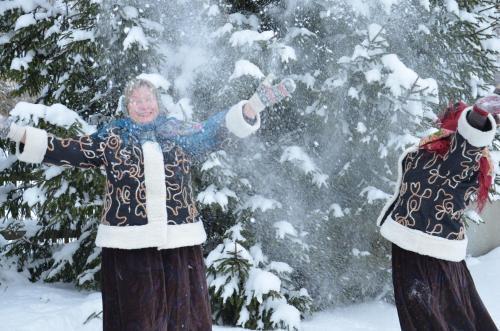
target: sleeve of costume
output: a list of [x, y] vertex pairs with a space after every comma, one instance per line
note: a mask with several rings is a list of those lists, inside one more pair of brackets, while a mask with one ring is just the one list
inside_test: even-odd
[[457, 130], [455, 134], [451, 136], [449, 152], [443, 158], [443, 167], [448, 170], [455, 181], [468, 181], [474, 173], [473, 169], [478, 167], [479, 161], [483, 154], [485, 148], [491, 144], [495, 136], [496, 130], [496, 122], [490, 114], [489, 118], [490, 124], [487, 130], [481, 130], [471, 125], [467, 119], [467, 115], [471, 110], [470, 108], [463, 111], [459, 118]]
[[487, 130], [481, 130], [471, 125], [467, 119], [468, 115], [472, 110], [472, 107], [468, 107], [470, 108], [465, 109], [460, 116], [458, 123], [457, 132], [473, 147], [480, 148], [489, 146], [492, 142], [495, 137], [496, 129], [496, 123], [492, 115], [488, 115], [488, 120], [490, 124]]
[[224, 140], [229, 136], [228, 133], [231, 133], [240, 138], [245, 138], [260, 128], [260, 117], [258, 114], [255, 123], [251, 124], [244, 118], [242, 110], [246, 101], [242, 101], [227, 111], [220, 112], [212, 116], [204, 122], [198, 124], [202, 129], [190, 135], [178, 136], [176, 139], [177, 143], [182, 146], [185, 150], [195, 158], [199, 158], [218, 149]]
[[20, 127], [25, 135], [25, 141], [21, 144], [20, 139], [16, 141], [16, 155], [18, 160], [29, 163], [48, 163], [58, 165], [68, 165], [83, 168], [92, 168], [99, 167], [102, 162], [102, 154], [100, 150], [100, 140], [97, 135], [81, 136], [74, 138], [59, 138], [49, 134], [44, 130], [31, 127]]
[[72, 166], [80, 168], [99, 168], [102, 164], [103, 147], [97, 134], [81, 136], [73, 138], [60, 138], [50, 135], [48, 137], [48, 144], [47, 151], [44, 157], [43, 162], [52, 164], [66, 166]]

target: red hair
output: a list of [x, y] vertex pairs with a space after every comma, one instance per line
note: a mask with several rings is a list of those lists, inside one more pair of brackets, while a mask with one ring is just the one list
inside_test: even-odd
[[[477, 196], [477, 208], [480, 213], [482, 211], [488, 199], [489, 190], [493, 182], [493, 177], [491, 174], [491, 166], [488, 157], [483, 155], [479, 162], [479, 175], [478, 182], [479, 186]], [[439, 116], [437, 122], [440, 129], [456, 132], [459, 119], [462, 113], [469, 106], [462, 101], [454, 105], [451, 102], [447, 109]], [[449, 134], [440, 139], [434, 140], [422, 146], [426, 150], [443, 155], [449, 150], [450, 143]]]

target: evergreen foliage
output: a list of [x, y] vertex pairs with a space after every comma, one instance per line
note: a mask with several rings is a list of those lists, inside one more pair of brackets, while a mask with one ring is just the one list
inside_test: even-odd
[[[257, 135], [243, 141], [232, 140], [198, 167], [196, 178], [197, 196], [209, 236], [206, 246], [209, 284], [215, 321], [255, 329], [278, 327], [293, 329], [296, 320], [283, 318], [307, 314], [310, 309], [363, 300], [369, 297], [386, 297], [390, 287], [388, 243], [380, 237], [374, 223], [385, 199], [393, 192], [397, 158], [404, 148], [428, 133], [436, 113], [453, 99], [471, 103], [478, 97], [491, 92], [499, 48], [494, 32], [499, 20], [495, 0], [459, 1], [450, 0], [348, 1], [195, 1], [187, 3], [159, 0], [145, 4], [141, 2], [55, 1], [38, 4], [9, 1], [0, 4], [0, 78], [17, 82], [16, 94], [30, 93], [43, 105], [62, 103], [93, 124], [112, 118], [125, 81], [138, 74], [158, 72], [170, 80], [169, 95], [162, 95], [163, 104], [176, 117], [201, 120], [250, 96], [266, 74], [293, 78], [299, 86], [292, 99], [262, 113], [262, 126]], [[65, 170], [48, 181], [47, 174], [58, 171], [50, 167], [14, 163], [12, 146], [2, 141], [0, 147], [8, 152], [2, 163], [0, 213], [6, 220], [0, 227], [25, 235], [2, 247], [11, 256], [16, 258], [19, 268], [30, 268], [33, 279], [72, 281], [86, 287], [96, 287], [99, 250], [92, 246], [100, 211], [100, 191], [103, 178], [99, 171]], [[58, 135], [71, 136], [84, 129], [77, 124], [63, 129], [42, 116], [25, 119]], [[272, 279], [275, 286], [258, 294], [252, 282], [260, 274]], [[38, 200], [27, 200], [29, 189], [43, 191]]]

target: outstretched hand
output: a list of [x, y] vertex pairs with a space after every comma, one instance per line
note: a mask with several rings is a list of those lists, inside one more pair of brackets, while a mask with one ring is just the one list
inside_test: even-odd
[[488, 115], [492, 115], [498, 126], [500, 123], [500, 95], [492, 95], [490, 96], [484, 97], [477, 100], [473, 107], [472, 111], [468, 115], [468, 120], [471, 125], [479, 129], [485, 129], [488, 122]]
[[[256, 91], [249, 100], [244, 109], [245, 115], [249, 117], [254, 117], [258, 113], [262, 112], [266, 108], [280, 102], [284, 99], [291, 96], [291, 95], [295, 90], [296, 86], [294, 81], [289, 78], [284, 79], [279, 83], [275, 85], [271, 85], [274, 76], [272, 74], [267, 76], [264, 80], [258, 87]], [[253, 112], [253, 116], [251, 116]]]

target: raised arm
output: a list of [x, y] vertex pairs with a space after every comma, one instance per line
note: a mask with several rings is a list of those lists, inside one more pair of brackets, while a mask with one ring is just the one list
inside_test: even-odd
[[281, 101], [286, 97], [290, 97], [295, 89], [295, 83], [290, 79], [286, 79], [275, 85], [270, 85], [272, 77], [270, 74], [260, 85], [248, 101], [243, 101], [230, 108], [228, 111], [217, 113], [204, 122], [199, 124], [201, 129], [192, 135], [179, 136], [175, 138], [176, 142], [182, 146], [192, 155], [197, 158], [205, 154], [218, 148], [229, 132], [239, 138], [244, 138], [250, 135], [260, 127], [260, 113], [265, 109]]
[[0, 120], [0, 134], [2, 138], [8, 138], [16, 143], [16, 155], [18, 160], [29, 163], [39, 163], [43, 162], [57, 165], [68, 166], [73, 166], [81, 168], [92, 168], [99, 167], [102, 163], [102, 150], [99, 138], [95, 135], [80, 136], [73, 138], [59, 138], [49, 134], [44, 130], [28, 126], [20, 126], [4, 118]]
[[191, 123], [194, 130], [190, 134], [174, 136], [172, 139], [181, 146], [191, 155], [198, 160], [208, 153], [216, 150], [231, 133], [240, 138], [244, 138], [250, 135], [260, 127], [260, 117], [256, 112], [253, 119], [251, 116], [253, 114], [244, 115], [243, 110], [246, 100], [232, 107], [227, 111], [220, 112], [213, 115], [205, 121], [200, 123]]

